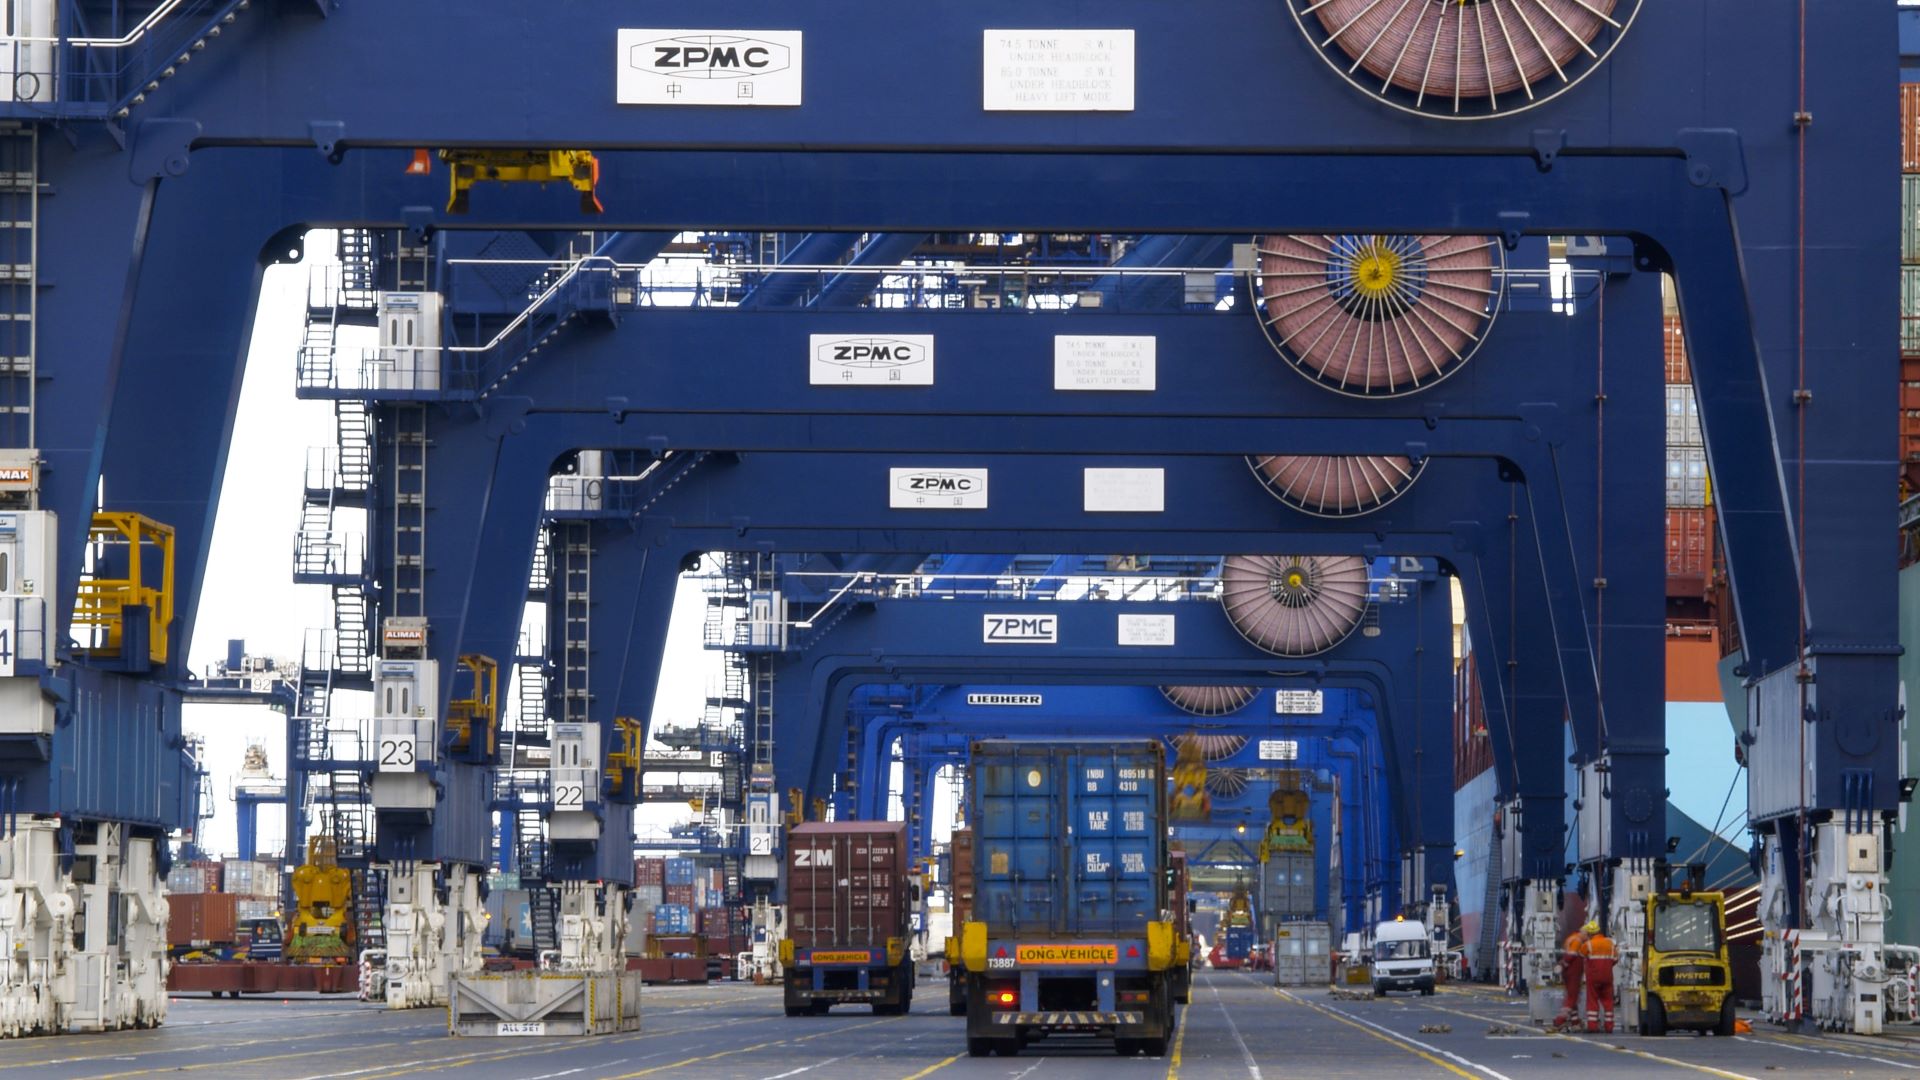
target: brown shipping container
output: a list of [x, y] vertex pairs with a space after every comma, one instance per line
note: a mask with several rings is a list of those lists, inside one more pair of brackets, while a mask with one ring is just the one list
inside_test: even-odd
[[1667, 568], [1669, 596], [1703, 597], [1711, 574], [1713, 521], [1711, 508], [1669, 508], [1667, 512]]
[[1920, 83], [1903, 83], [1900, 87], [1902, 169], [1906, 172], [1920, 172]]
[[198, 944], [230, 944], [236, 941], [238, 896], [225, 893], [183, 893], [167, 895], [170, 912], [168, 928], [168, 944], [176, 946], [190, 946]]
[[690, 884], [682, 885], [665, 885], [663, 893], [665, 904], [693, 907], [695, 903], [694, 886]]
[[659, 887], [664, 885], [665, 861], [660, 858], [641, 858], [636, 860], [635, 869], [635, 884], [641, 887]]
[[1675, 315], [1663, 318], [1663, 350], [1666, 382], [1670, 384], [1691, 383], [1691, 375], [1679, 317]]
[[953, 831], [951, 838], [951, 864], [952, 870], [951, 895], [954, 931], [957, 936], [961, 924], [972, 920], [975, 894], [974, 875], [975, 837], [969, 828]]
[[906, 824], [856, 821], [802, 823], [788, 831], [787, 860], [790, 937], [803, 949], [883, 949], [889, 940], [908, 937], [907, 887], [902, 872], [906, 864]]

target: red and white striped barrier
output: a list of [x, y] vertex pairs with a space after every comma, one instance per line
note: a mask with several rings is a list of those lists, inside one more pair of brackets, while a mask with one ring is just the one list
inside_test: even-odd
[[1800, 950], [1800, 930], [1786, 930], [1784, 936], [1787, 964], [1782, 976], [1783, 986], [1782, 1021], [1790, 1023], [1801, 1020], [1804, 1015], [1804, 991]]

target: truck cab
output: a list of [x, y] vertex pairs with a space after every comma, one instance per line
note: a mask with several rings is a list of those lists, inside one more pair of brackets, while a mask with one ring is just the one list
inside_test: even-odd
[[1688, 866], [1685, 885], [1653, 892], [1647, 899], [1645, 965], [1640, 988], [1640, 1035], [1663, 1036], [1669, 1028], [1690, 1029], [1727, 1037], [1734, 1034], [1735, 1016], [1730, 963], [1726, 946], [1724, 894], [1697, 889], [1704, 876], [1704, 865]]
[[1371, 958], [1371, 983], [1374, 996], [1380, 997], [1391, 991], [1417, 991], [1424, 996], [1435, 993], [1436, 971], [1431, 941], [1424, 923], [1397, 918], [1379, 923], [1374, 930]]

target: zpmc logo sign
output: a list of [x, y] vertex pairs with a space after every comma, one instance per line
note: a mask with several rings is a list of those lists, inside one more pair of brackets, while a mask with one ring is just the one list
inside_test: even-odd
[[1043, 615], [986, 614], [983, 618], [983, 642], [993, 644], [1056, 644], [1058, 640], [1058, 616], [1049, 614]]
[[791, 63], [792, 49], [773, 41], [743, 36], [723, 36], [719, 34], [694, 34], [650, 41], [634, 46], [629, 51], [629, 64], [634, 69], [669, 78], [711, 79], [739, 79], [787, 70]]
[[624, 105], [679, 106], [799, 106], [802, 102], [803, 78], [802, 34], [797, 31], [768, 31], [737, 29], [621, 29], [617, 35], [616, 102]]

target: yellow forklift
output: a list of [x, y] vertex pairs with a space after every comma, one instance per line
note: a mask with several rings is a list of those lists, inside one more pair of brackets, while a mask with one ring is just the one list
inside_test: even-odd
[[1736, 1014], [1726, 933], [1724, 893], [1704, 890], [1705, 864], [1693, 863], [1683, 868], [1677, 885], [1668, 867], [1660, 867], [1660, 887], [1652, 891], [1646, 901], [1646, 936], [1639, 992], [1639, 1035], [1661, 1037], [1670, 1029], [1694, 1030], [1727, 1037], [1735, 1034]]

